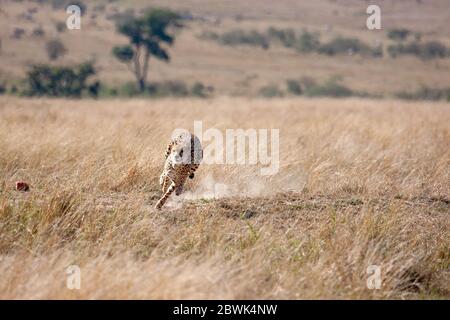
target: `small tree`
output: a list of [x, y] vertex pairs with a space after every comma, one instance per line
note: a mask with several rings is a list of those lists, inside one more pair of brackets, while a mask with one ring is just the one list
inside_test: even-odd
[[172, 45], [175, 39], [173, 35], [167, 32], [172, 27], [177, 28], [181, 27], [179, 14], [166, 9], [153, 9], [145, 14], [144, 16], [139, 18], [133, 17], [117, 23], [117, 31], [129, 38], [129, 45], [119, 46], [114, 47], [112, 51], [113, 55], [120, 61], [126, 64], [134, 74], [140, 91], [145, 90], [147, 78], [150, 55], [162, 61], [168, 62], [170, 58], [166, 48], [162, 44]]

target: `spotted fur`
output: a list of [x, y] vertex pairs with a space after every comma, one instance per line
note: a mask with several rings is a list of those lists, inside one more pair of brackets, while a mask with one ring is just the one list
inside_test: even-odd
[[183, 191], [183, 187], [185, 182], [188, 177], [192, 179], [194, 178], [194, 173], [198, 168], [203, 156], [203, 151], [199, 138], [188, 132], [184, 132], [170, 140], [165, 153], [165, 162], [164, 169], [160, 177], [160, 184], [162, 188], [163, 196], [160, 198], [155, 207], [160, 210], [174, 190], [176, 195], [180, 195]]

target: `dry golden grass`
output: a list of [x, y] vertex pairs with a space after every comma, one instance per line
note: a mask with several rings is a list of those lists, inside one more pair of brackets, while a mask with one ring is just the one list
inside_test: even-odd
[[[2, 97], [0, 103], [0, 298], [228, 298], [232, 299], [363, 298], [373, 299], [400, 298], [450, 299], [449, 277], [450, 185], [450, 110], [448, 104], [409, 103], [394, 101], [304, 99], [256, 100], [221, 98], [210, 100], [145, 100], [75, 101]], [[182, 197], [173, 197], [161, 212], [152, 208], [160, 194], [158, 183], [166, 141], [174, 128], [192, 129], [194, 120], [202, 120], [205, 128], [280, 128], [280, 169], [279, 174], [266, 178], [257, 177], [257, 168], [248, 166], [202, 165]], [[379, 291], [366, 289], [367, 267], [371, 264], [381, 266], [382, 287]], [[81, 267], [81, 290], [66, 289], [66, 267], [73, 264]], [[227, 185], [228, 191], [214, 200], [207, 196], [215, 182]], [[17, 179], [30, 182], [31, 192], [23, 193], [13, 190]], [[253, 213], [251, 217], [242, 217], [245, 211]]]

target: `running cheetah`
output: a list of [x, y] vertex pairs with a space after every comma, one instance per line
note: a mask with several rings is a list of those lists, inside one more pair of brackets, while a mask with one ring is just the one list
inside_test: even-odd
[[203, 157], [203, 151], [200, 141], [197, 136], [186, 131], [171, 139], [169, 142], [165, 155], [166, 160], [163, 172], [160, 177], [160, 184], [162, 188], [163, 195], [156, 204], [155, 208], [160, 209], [174, 190], [176, 195], [180, 195], [183, 191], [183, 186], [187, 178], [194, 179], [194, 173], [197, 169]]

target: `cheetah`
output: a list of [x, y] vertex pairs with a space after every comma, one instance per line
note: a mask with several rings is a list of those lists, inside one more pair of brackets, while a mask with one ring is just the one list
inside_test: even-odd
[[164, 169], [160, 177], [160, 184], [162, 188], [163, 196], [160, 198], [155, 207], [157, 209], [161, 209], [165, 202], [174, 191], [177, 196], [183, 192], [183, 186], [188, 176], [192, 180], [194, 177], [194, 173], [198, 168], [203, 156], [203, 150], [200, 141], [197, 136], [186, 131], [178, 135], [170, 140], [165, 153], [165, 162]]

